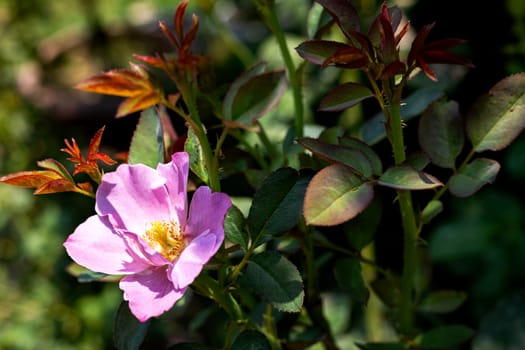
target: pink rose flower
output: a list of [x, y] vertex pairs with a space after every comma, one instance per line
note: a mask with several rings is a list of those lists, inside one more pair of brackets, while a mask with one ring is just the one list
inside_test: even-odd
[[119, 284], [132, 313], [142, 322], [159, 315], [168, 310], [182, 297], [188, 287], [200, 273], [204, 266], [220, 247], [224, 239], [224, 218], [232, 202], [225, 193], [211, 192], [209, 187], [202, 186], [195, 191], [188, 213], [187, 188], [189, 161], [187, 152], [174, 153], [171, 162], [158, 165], [156, 170], [141, 164], [132, 165], [122, 164], [113, 172], [104, 175], [96, 194], [96, 215], [90, 217], [69, 236], [64, 244], [68, 254], [75, 262], [93, 271], [116, 275], [124, 275]]

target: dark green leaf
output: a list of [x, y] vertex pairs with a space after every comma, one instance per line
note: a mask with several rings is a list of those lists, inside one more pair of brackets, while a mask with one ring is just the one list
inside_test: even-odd
[[407, 190], [422, 190], [435, 188], [443, 185], [440, 181], [431, 175], [417, 170], [410, 166], [402, 165], [400, 166], [394, 166], [386, 170], [384, 174], [379, 179], [378, 184], [396, 189]]
[[430, 294], [425, 298], [423, 300], [419, 306], [418, 309], [423, 312], [442, 313], [448, 313], [453, 311], [463, 304], [466, 299], [466, 295], [464, 292], [445, 290], [441, 291], [437, 291]]
[[225, 98], [223, 105], [223, 111], [225, 119], [233, 121], [237, 124], [249, 127], [254, 125], [255, 121], [275, 107], [284, 93], [287, 85], [284, 71], [272, 71], [254, 75], [253, 73], [261, 69], [257, 66], [242, 76], [232, 85]]
[[242, 282], [251, 288], [265, 300], [272, 304], [277, 310], [288, 312], [299, 312], [302, 307], [304, 297], [303, 284], [301, 276], [295, 265], [275, 251], [267, 251], [260, 254], [253, 256], [242, 276]]
[[366, 304], [368, 301], [370, 293], [364, 281], [362, 274], [360, 261], [356, 258], [345, 258], [337, 261], [335, 267], [335, 278], [339, 285], [343, 290], [347, 291], [354, 302], [362, 304]]
[[345, 136], [346, 137], [340, 137], [338, 141], [340, 145], [353, 149], [361, 151], [369, 160], [371, 164], [372, 168], [372, 173], [375, 175], [381, 175], [383, 171], [381, 160], [377, 153], [366, 143], [358, 139], [353, 137], [349, 137]]
[[311, 63], [321, 65], [326, 59], [330, 57], [336, 52], [341, 49], [349, 47], [347, 45], [339, 42], [322, 40], [312, 40], [301, 43], [296, 49], [299, 55], [307, 61]]
[[358, 83], [348, 82], [334, 88], [321, 100], [319, 108], [320, 111], [330, 112], [335, 111], [340, 111], [354, 106], [364, 100], [374, 96], [372, 92], [368, 87]]
[[362, 350], [406, 350], [407, 348], [402, 343], [386, 342], [384, 343], [377, 343], [357, 344], [357, 346]]
[[370, 243], [373, 239], [377, 229], [381, 221], [382, 211], [381, 201], [375, 199], [362, 213], [351, 220], [344, 223], [343, 225], [343, 229], [352, 248], [360, 251]]
[[478, 99], [472, 106], [467, 115], [467, 132], [476, 152], [481, 152], [487, 150], [498, 151], [508, 146], [521, 132], [525, 126], [525, 73], [519, 73], [503, 79], [493, 86], [488, 93]]
[[132, 138], [129, 151], [128, 162], [130, 164], [142, 163], [156, 169], [157, 164], [164, 162], [164, 147], [163, 132], [159, 117], [155, 108], [151, 107], [142, 112], [137, 126]]
[[308, 225], [332, 226], [340, 224], [355, 217], [365, 209], [370, 203], [374, 196], [373, 186], [369, 183], [364, 183], [345, 166], [340, 164], [334, 164], [323, 169], [316, 174], [308, 186], [304, 200], [304, 215]]
[[288, 231], [296, 225], [302, 216], [302, 210], [304, 195], [308, 184], [311, 178], [310, 174], [300, 174], [295, 170], [291, 168], [281, 168], [267, 177], [263, 182], [255, 194], [248, 216], [248, 226], [253, 239], [261, 233], [273, 235], [279, 234]]
[[180, 343], [169, 347], [168, 350], [214, 350], [211, 348], [203, 345], [192, 343]]
[[114, 323], [113, 335], [115, 347], [119, 350], [138, 350], [144, 339], [147, 333], [150, 321], [142, 322], [138, 321], [136, 317], [130, 312], [127, 301], [122, 301], [118, 309]]
[[246, 84], [251, 79], [259, 74], [263, 73], [267, 64], [259, 62], [239, 76], [234, 81], [230, 86], [228, 92], [225, 97], [223, 101], [223, 114], [226, 119], [229, 119], [228, 116], [232, 116], [233, 105], [235, 97], [244, 84]]
[[473, 336], [474, 332], [472, 329], [463, 325], [449, 325], [445, 326], [437, 327], [419, 336], [416, 341], [421, 349], [439, 349], [448, 350], [463, 343]]
[[372, 281], [371, 286], [373, 290], [380, 300], [388, 306], [393, 308], [399, 305], [401, 298], [401, 294], [400, 289], [399, 282], [393, 278], [384, 277]]
[[198, 139], [195, 134], [194, 130], [190, 127], [188, 128], [187, 137], [184, 147], [184, 150], [188, 153], [190, 161], [190, 168], [194, 174], [196, 174], [204, 183], [208, 183], [208, 173], [204, 159], [202, 147]]
[[352, 169], [359, 175], [367, 177], [372, 176], [373, 170], [371, 161], [364, 152], [357, 148], [351, 148], [340, 145], [336, 145], [320, 141], [321, 140], [310, 138], [303, 138], [298, 140], [298, 142], [318, 156], [329, 161], [343, 164]]
[[247, 330], [238, 335], [238, 336], [233, 343], [230, 348], [232, 350], [271, 350], [271, 346], [266, 337], [261, 333], [257, 331], [251, 330]]
[[224, 227], [225, 235], [227, 240], [234, 244], [238, 244], [245, 250], [247, 249], [249, 242], [249, 236], [245, 229], [245, 220], [243, 215], [239, 208], [233, 205], [229, 208], [224, 223]]
[[456, 174], [451, 177], [449, 181], [449, 189], [452, 194], [458, 197], [467, 197], [475, 193], [482, 187], [487, 184], [493, 183], [500, 169], [500, 165], [497, 161], [485, 158], [477, 158], [467, 165]]
[[433, 163], [441, 167], [451, 169], [455, 167], [455, 160], [463, 148], [464, 138], [463, 125], [459, 109], [459, 105], [453, 101], [446, 102], [442, 101], [436, 101], [424, 112], [420, 119], [418, 133], [419, 142], [423, 150], [430, 158]]

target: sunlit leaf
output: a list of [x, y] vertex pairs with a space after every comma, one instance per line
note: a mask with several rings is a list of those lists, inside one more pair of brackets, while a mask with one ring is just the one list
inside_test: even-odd
[[435, 188], [443, 185], [440, 181], [433, 176], [417, 170], [410, 166], [402, 165], [400, 166], [394, 166], [387, 169], [383, 175], [379, 179], [378, 184], [395, 189], [406, 190], [423, 190]]
[[316, 174], [310, 183], [307, 189], [304, 201], [304, 214], [307, 224], [325, 226], [331, 226], [339, 224], [351, 219], [363, 211], [370, 203], [373, 198], [373, 186], [369, 183], [364, 183], [345, 166], [341, 164], [334, 164], [323, 169]]
[[311, 151], [316, 155], [326, 160], [343, 164], [347, 166], [360, 175], [367, 177], [372, 176], [373, 170], [371, 161], [360, 149], [347, 147], [340, 145], [336, 145], [323, 142], [317, 139], [309, 138], [303, 138], [298, 140], [299, 143]]
[[521, 132], [525, 126], [525, 73], [520, 73], [505, 78], [493, 86], [488, 93], [478, 99], [472, 106], [468, 113], [466, 122], [467, 132], [476, 152], [481, 152], [487, 150], [498, 151], [508, 146]]
[[125, 100], [119, 105], [116, 116], [117, 118], [125, 116], [135, 112], [141, 111], [156, 105], [161, 101], [158, 92], [154, 91], [150, 92], [142, 95], [131, 97]]
[[278, 310], [288, 312], [299, 312], [302, 307], [304, 297], [303, 284], [301, 276], [295, 265], [278, 253], [274, 251], [267, 251], [253, 256], [249, 262], [242, 276], [242, 282], [252, 289], [265, 300], [270, 303]]
[[38, 170], [36, 171], [24, 171], [10, 174], [0, 177], [0, 182], [10, 185], [19, 187], [30, 188], [38, 188], [47, 183], [54, 180], [61, 179], [62, 177], [54, 171], [48, 170]]
[[493, 183], [501, 167], [497, 161], [485, 158], [477, 158], [467, 165], [456, 174], [451, 177], [448, 184], [450, 192], [457, 197], [468, 197], [476, 192], [485, 185]]
[[77, 188], [74, 182], [62, 178], [58, 178], [60, 179], [53, 180], [46, 183], [41, 186], [34, 191], [34, 195], [47, 194], [57, 193], [64, 192], [74, 192]]
[[149, 108], [141, 113], [140, 119], [132, 138], [128, 158], [128, 164], [134, 164], [141, 163], [154, 168], [164, 160], [164, 146], [163, 133], [159, 118], [155, 108]]
[[61, 178], [65, 179], [73, 183], [73, 179], [71, 175], [68, 170], [64, 167], [64, 165], [54, 159], [45, 159], [37, 162], [37, 165], [43, 168], [48, 169], [54, 171], [58, 174], [59, 174]]
[[187, 138], [184, 145], [184, 150], [189, 154], [190, 162], [190, 168], [204, 183], [208, 183], [209, 178], [208, 176], [208, 172], [204, 158], [204, 154], [199, 140], [196, 136], [194, 130], [190, 126], [187, 133]]
[[424, 152], [428, 155], [433, 163], [444, 168], [454, 168], [456, 159], [463, 147], [464, 139], [463, 125], [458, 105], [455, 101], [443, 102], [436, 101], [423, 114], [420, 119], [418, 133], [419, 143]]
[[349, 82], [344, 84], [340, 85], [333, 89], [321, 100], [319, 108], [320, 111], [340, 111], [354, 106], [366, 99], [374, 96], [371, 90], [367, 87], [361, 84]]
[[122, 301], [118, 309], [114, 322], [113, 331], [115, 347], [119, 350], [138, 350], [145, 338], [149, 327], [150, 321], [142, 322], [138, 321], [136, 317], [130, 312], [127, 301]]

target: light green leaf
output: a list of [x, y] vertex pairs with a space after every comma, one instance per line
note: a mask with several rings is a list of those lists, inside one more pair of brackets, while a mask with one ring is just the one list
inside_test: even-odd
[[334, 164], [321, 170], [314, 176], [307, 189], [304, 201], [304, 214], [307, 224], [323, 226], [331, 226], [339, 224], [351, 219], [363, 211], [370, 203], [373, 198], [373, 186], [369, 183], [364, 183], [345, 166], [341, 164]]
[[253, 256], [242, 276], [242, 282], [253, 289], [261, 297], [272, 304], [276, 309], [286, 312], [298, 312], [301, 310], [304, 298], [303, 284], [301, 276], [295, 265], [275, 251], [267, 251], [260, 254]]
[[487, 150], [498, 151], [508, 146], [521, 132], [525, 126], [525, 73], [520, 73], [504, 78], [493, 86], [488, 93], [479, 98], [472, 106], [468, 113], [466, 122], [467, 132], [476, 152], [481, 152]]
[[437, 200], [431, 200], [425, 207], [421, 213], [421, 217], [422, 221], [426, 224], [428, 223], [435, 217], [443, 211], [443, 204], [441, 201]]
[[442, 101], [436, 101], [423, 113], [420, 119], [418, 133], [419, 142], [422, 149], [430, 158], [433, 163], [441, 167], [451, 169], [455, 167], [455, 160], [463, 148], [464, 140], [463, 124], [459, 110], [459, 105], [453, 101], [446, 102]]
[[384, 174], [379, 179], [378, 184], [396, 189], [407, 190], [423, 190], [435, 188], [443, 185], [440, 181], [431, 175], [417, 170], [410, 166], [402, 165], [400, 166], [394, 166], [386, 170]]
[[205, 161], [204, 162], [204, 157], [202, 147], [198, 139], [195, 134], [194, 130], [190, 127], [189, 129], [188, 127], [187, 138], [185, 142], [184, 149], [188, 154], [190, 161], [190, 168], [194, 174], [196, 174], [203, 182], [207, 184], [209, 179]]
[[493, 183], [500, 169], [500, 165], [497, 161], [485, 158], [477, 158], [467, 165], [459, 172], [451, 177], [449, 181], [449, 191], [454, 195], [458, 197], [467, 197], [475, 193], [482, 187], [487, 184]]
[[156, 108], [152, 107], [142, 111], [142, 112], [137, 126], [132, 138], [129, 151], [128, 162], [130, 164], [136, 164], [141, 163], [156, 169], [157, 164], [162, 163], [164, 159], [164, 147], [163, 132], [159, 117]]

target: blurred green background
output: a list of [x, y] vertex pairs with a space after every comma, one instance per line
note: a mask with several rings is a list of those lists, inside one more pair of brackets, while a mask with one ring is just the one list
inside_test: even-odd
[[[72, 86], [86, 77], [108, 69], [127, 66], [132, 53], [145, 54], [168, 51], [169, 47], [157, 28], [157, 20], [164, 19], [170, 24], [178, 0], [0, 0], [0, 175], [35, 168], [37, 159], [54, 158], [65, 163], [66, 154], [60, 152], [64, 138], [74, 137], [84, 148], [96, 130], [105, 125], [104, 150], [111, 154], [126, 150], [137, 118], [133, 116], [117, 120], [113, 117], [120, 100], [75, 91]], [[73, 194], [33, 196], [30, 190], [0, 185], [0, 349], [112, 349], [111, 334], [112, 321], [122, 296], [116, 284], [80, 284], [65, 271], [70, 261], [61, 244], [78, 224], [93, 213], [93, 200]], [[426, 235], [434, 263], [433, 280], [436, 288], [464, 289], [470, 298], [459, 311], [449, 316], [451, 322], [464, 322], [481, 331], [468, 347], [474, 350], [525, 349], [525, 339], [515, 335], [525, 331], [525, 217], [525, 137], [521, 136], [511, 147], [496, 156], [503, 166], [496, 183], [468, 200], [446, 199], [446, 209]], [[473, 101], [506, 75], [525, 70], [525, 1], [507, 0], [484, 5], [477, 1], [425, 0], [399, 0], [398, 4], [405, 9], [415, 29], [436, 20], [434, 38], [459, 37], [468, 40], [465, 52], [477, 67], [445, 87], [450, 97], [458, 101], [464, 112]], [[199, 13], [201, 23], [197, 51], [211, 55], [218, 84], [230, 83], [243, 69], [262, 57], [279, 66], [277, 51], [251, 2], [247, 0], [192, 1], [188, 11]], [[165, 345], [188, 337], [199, 338], [199, 332], [188, 331], [188, 321], [171, 312], [162, 317], [147, 339], [145, 348], [162, 349]], [[307, 0], [277, 0], [282, 22], [291, 42], [296, 43], [305, 38], [304, 20], [311, 2]], [[332, 126], [345, 123], [344, 118], [311, 113], [308, 122], [312, 125]], [[373, 14], [380, 1], [353, 1], [367, 15]], [[384, 248], [378, 241], [379, 254], [398, 255]], [[286, 97], [279, 107], [285, 112], [291, 108]], [[317, 96], [308, 96], [313, 111]]]

